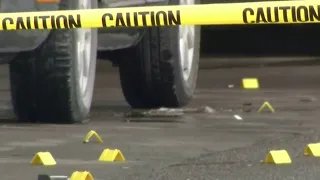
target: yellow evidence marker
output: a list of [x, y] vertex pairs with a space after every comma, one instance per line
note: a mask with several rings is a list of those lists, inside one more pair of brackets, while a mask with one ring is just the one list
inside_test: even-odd
[[314, 144], [309, 144], [305, 147], [304, 151], [304, 155], [308, 156], [319, 157], [320, 157], [320, 143], [312, 143]]
[[244, 89], [259, 89], [259, 83], [257, 78], [245, 78], [243, 79], [242, 80], [242, 84]]
[[268, 108], [273, 114], [275, 111], [275, 110], [268, 101], [265, 101], [259, 109], [258, 112], [261, 112], [265, 107], [269, 107]]
[[266, 163], [277, 164], [275, 165], [282, 164], [291, 164], [292, 162], [290, 157], [287, 151], [285, 150], [271, 150], [266, 157], [264, 162]]
[[83, 143], [88, 143], [89, 142], [91, 137], [94, 136], [99, 143], [103, 143], [103, 141], [101, 137], [100, 137], [96, 131], [90, 130], [92, 131], [89, 131], [85, 137], [84, 136]]
[[104, 150], [101, 154], [99, 158], [99, 161], [104, 162], [123, 161], [125, 161], [125, 159], [123, 155], [120, 150], [116, 149], [104, 149]]
[[94, 180], [94, 179], [91, 173], [87, 171], [82, 171], [84, 172], [78, 171], [74, 171], [76, 172], [73, 172], [69, 180]]
[[38, 152], [31, 161], [32, 166], [33, 165], [37, 165], [52, 166], [56, 165], [56, 161], [55, 160], [51, 154], [50, 152]]

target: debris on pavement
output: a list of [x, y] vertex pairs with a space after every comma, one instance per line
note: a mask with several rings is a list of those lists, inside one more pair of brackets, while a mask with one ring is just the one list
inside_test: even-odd
[[212, 113], [216, 112], [214, 109], [209, 106], [204, 106], [200, 107], [204, 114], [205, 113]]
[[243, 120], [241, 116], [237, 115], [234, 115], [234, 118], [237, 120]]
[[163, 108], [148, 110], [147, 111], [143, 110], [134, 110], [125, 114], [125, 117], [178, 117], [182, 116], [186, 113], [214, 113], [215, 111], [214, 109], [208, 106], [202, 106], [198, 108]]
[[173, 111], [155, 110], [150, 110], [146, 111], [140, 110], [134, 110], [125, 114], [125, 117], [135, 118], [144, 117], [178, 117], [183, 115], [183, 112], [177, 111]]
[[38, 180], [69, 180], [69, 177], [67, 176], [63, 176], [51, 175], [43, 174], [39, 174], [38, 176]]
[[244, 103], [243, 104], [243, 112], [251, 112], [252, 110], [252, 103], [250, 102], [246, 102]]
[[300, 97], [300, 101], [303, 102], [312, 102], [316, 101], [316, 98], [311, 96], [302, 96], [304, 97]]

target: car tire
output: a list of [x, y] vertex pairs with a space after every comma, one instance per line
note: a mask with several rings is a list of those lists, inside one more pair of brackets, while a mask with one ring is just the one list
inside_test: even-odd
[[[130, 107], [146, 109], [144, 108], [170, 107], [181, 107], [187, 105], [192, 98], [196, 85], [198, 71], [200, 42], [200, 26], [176, 26], [174, 27], [153, 27], [147, 28], [140, 42], [135, 46], [121, 51], [121, 52], [117, 58], [119, 69], [120, 78], [123, 94]], [[193, 53], [189, 59], [190, 64], [186, 68], [186, 58], [182, 50], [186, 50], [186, 48], [181, 48], [180, 37], [180, 33], [184, 32], [185, 28], [191, 28], [187, 32], [192, 33], [186, 38], [189, 38], [189, 42], [193, 42]], [[186, 4], [181, 0], [171, 0], [170, 4], [173, 5]], [[195, 0], [192, 4], [198, 4], [199, 0]]]
[[[25, 122], [60, 123], [79, 123], [87, 120], [87, 117], [90, 110], [94, 86], [97, 50], [97, 29], [60, 29], [58, 30], [52, 30], [46, 40], [38, 48], [31, 52], [20, 53], [9, 65], [11, 93], [13, 108], [18, 120]], [[85, 0], [61, 0], [59, 5], [60, 10], [85, 9], [97, 8], [97, 1]]]

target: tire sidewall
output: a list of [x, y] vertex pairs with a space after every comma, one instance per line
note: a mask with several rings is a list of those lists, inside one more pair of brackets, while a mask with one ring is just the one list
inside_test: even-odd
[[[97, 29], [92, 28], [91, 31], [91, 56], [88, 83], [87, 81], [86, 95], [85, 95], [88, 99], [86, 103], [84, 102], [81, 91], [79, 83], [78, 69], [79, 63], [78, 65], [77, 54], [77, 44], [76, 46], [77, 40], [76, 29], [72, 29], [70, 30], [72, 34], [72, 62], [71, 79], [73, 88], [72, 89], [73, 93], [72, 91], [73, 98], [75, 101], [75, 106], [78, 106], [73, 109], [80, 111], [75, 113], [75, 115], [83, 116], [84, 117], [79, 117], [79, 119], [83, 119], [89, 113], [91, 106], [92, 98], [94, 89], [94, 85], [96, 69], [97, 52], [98, 38], [98, 34]], [[73, 0], [69, 2], [70, 8], [75, 9], [78, 7], [79, 0]], [[97, 0], [91, 0], [91, 9], [96, 8], [98, 7]]]
[[[175, 79], [176, 89], [179, 100], [181, 104], [187, 104], [192, 97], [194, 93], [195, 87], [196, 89], [196, 84], [198, 72], [199, 63], [200, 51], [200, 26], [195, 26], [194, 43], [194, 54], [192, 63], [191, 67], [191, 71], [188, 79], [186, 80], [184, 79], [182, 66], [181, 65], [181, 61], [179, 43], [179, 28], [178, 26], [176, 27], [171, 27], [172, 29], [170, 35], [170, 39], [174, 40], [176, 40], [171, 43], [172, 45], [172, 51], [175, 61], [174, 60], [175, 75]], [[170, 0], [170, 5], [180, 5], [179, 0]], [[201, 4], [199, 0], [195, 0], [196, 5], [197, 4]]]

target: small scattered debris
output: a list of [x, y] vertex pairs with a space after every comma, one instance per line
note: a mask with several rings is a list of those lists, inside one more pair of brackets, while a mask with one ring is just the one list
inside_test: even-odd
[[234, 118], [237, 120], [243, 120], [241, 116], [237, 115], [234, 115]]
[[252, 103], [250, 102], [246, 102], [244, 103], [243, 104], [243, 112], [251, 112], [252, 110]]
[[301, 97], [300, 100], [302, 102], [311, 102], [316, 101], [316, 98], [315, 97], [307, 96], [303, 96], [305, 97]]
[[39, 174], [38, 176], [38, 180], [68, 180], [71, 179], [67, 176], [63, 176], [51, 175], [43, 174]]
[[147, 111], [143, 110], [134, 110], [125, 114], [125, 117], [136, 117], [134, 118], [141, 117], [178, 117], [183, 115], [186, 113], [214, 113], [215, 111], [214, 109], [208, 106], [202, 106], [199, 108], [181, 108], [183, 109], [175, 108], [163, 108], [148, 110]]
[[112, 116], [115, 117], [120, 117], [124, 114], [123, 113], [119, 113], [113, 112]]
[[199, 108], [204, 112], [202, 113], [212, 113], [216, 112], [214, 109], [209, 106], [203, 106]]
[[229, 88], [234, 88], [234, 85], [233, 84], [229, 84], [228, 87]]
[[132, 111], [125, 114], [125, 117], [132, 117], [136, 118], [143, 117], [178, 117], [183, 115], [183, 112], [175, 111], [164, 111], [162, 108], [159, 112], [159, 110], [151, 110], [147, 111], [137, 110]]
[[133, 118], [129, 117], [131, 118], [126, 118], [125, 117], [124, 122], [131, 123], [129, 122], [142, 123], [146, 123], [144, 122], [151, 123], [184, 123], [184, 121], [179, 118], [169, 117], [160, 117], [162, 118], [156, 117], [151, 117], [153, 118], [149, 117], [137, 118]]
[[183, 112], [183, 109], [179, 109], [169, 108], [160, 107], [162, 108], [151, 110], [149, 111], [152, 112], [170, 112], [168, 113], [175, 112]]

